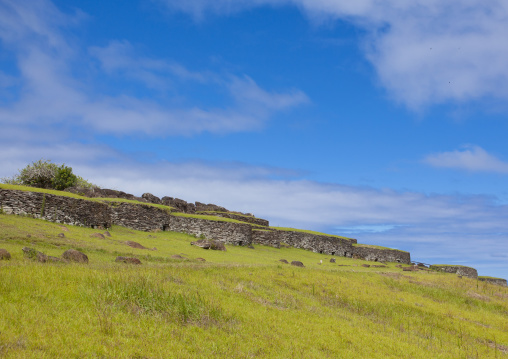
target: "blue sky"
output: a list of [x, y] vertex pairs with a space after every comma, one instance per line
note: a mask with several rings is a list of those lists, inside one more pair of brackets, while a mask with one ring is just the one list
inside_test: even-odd
[[508, 277], [508, 190], [508, 151], [505, 138], [508, 133], [508, 42], [508, 6], [503, 2], [432, 0], [399, 1], [279, 0], [194, 0], [94, 1], [72, 0], [0, 0], [0, 177], [10, 176], [28, 163], [43, 158], [70, 165], [79, 174], [103, 187], [119, 189], [139, 195], [144, 192], [218, 204], [269, 219], [273, 225], [312, 229], [355, 237], [361, 242], [410, 250], [415, 261], [471, 265], [483, 275]]

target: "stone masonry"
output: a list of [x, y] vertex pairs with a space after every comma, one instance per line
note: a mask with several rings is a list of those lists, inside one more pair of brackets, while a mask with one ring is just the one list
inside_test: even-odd
[[35, 218], [39, 218], [58, 223], [96, 228], [100, 227], [105, 228], [111, 227], [112, 222], [108, 204], [73, 198], [35, 192], [30, 192], [14, 190], [4, 190], [0, 189], [0, 205], [2, 210], [8, 214], [27, 215]]
[[477, 270], [471, 267], [462, 266], [446, 265], [432, 265], [428, 268], [435, 270], [444, 272], [449, 273], [456, 273], [457, 275], [464, 276], [469, 278], [476, 279], [478, 278]]
[[389, 262], [397, 262], [407, 264], [411, 264], [410, 254], [411, 253], [392, 249], [388, 249], [369, 247], [357, 246], [353, 246], [353, 255], [359, 258], [370, 261]]

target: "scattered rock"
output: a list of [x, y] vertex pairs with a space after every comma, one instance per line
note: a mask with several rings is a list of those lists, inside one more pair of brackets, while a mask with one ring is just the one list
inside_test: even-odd
[[127, 245], [133, 248], [142, 249], [148, 249], [139, 243], [132, 241], [125, 241], [127, 242], [123, 242]]
[[67, 227], [63, 226], [59, 226], [60, 229], [65, 232], [68, 232], [69, 230]]
[[339, 264], [338, 266], [351, 266], [349, 265]]
[[287, 260], [283, 259], [280, 259], [279, 261], [286, 264], [289, 264]]
[[87, 255], [81, 252], [74, 249], [69, 249], [62, 254], [62, 258], [67, 259], [65, 260], [81, 263], [88, 263], [89, 261]]
[[292, 260], [291, 265], [299, 267], [305, 267], [303, 263], [299, 261], [293, 261]]
[[210, 249], [211, 247], [211, 242], [205, 239], [202, 239], [197, 241], [191, 242], [191, 245], [194, 245], [201, 248], [206, 249]]
[[366, 264], [362, 264], [362, 267], [366, 267], [367, 268], [371, 266], [367, 264]]
[[11, 258], [11, 254], [5, 249], [0, 249], [0, 260], [10, 260]]
[[251, 245], [250, 245], [246, 248], [252, 249], [256, 249]]
[[179, 255], [172, 255], [171, 258], [176, 259], [186, 259], [186, 258]]
[[394, 267], [401, 268], [402, 268], [402, 265], [399, 264]]
[[409, 267], [402, 267], [402, 270], [405, 271], [418, 271], [418, 267], [416, 266], [411, 266]]
[[103, 234], [99, 233], [95, 233], [89, 236], [92, 237], [93, 237], [101, 239], [105, 239], [105, 236]]
[[31, 259], [32, 260], [36, 260], [43, 263], [47, 261], [47, 256], [43, 253], [35, 250], [35, 249], [27, 247], [23, 247], [22, 250], [24, 253], [25, 258]]
[[57, 236], [61, 238], [65, 238], [65, 234], [63, 233], [59, 233]]
[[123, 262], [123, 263], [139, 265], [142, 264], [140, 260], [138, 258], [130, 257], [124, 257], [120, 256], [115, 259], [115, 262]]
[[111, 237], [111, 235], [109, 231], [106, 231], [102, 234], [106, 237]]
[[207, 261], [203, 258], [196, 258], [197, 261], [205, 262]]
[[330, 263], [336, 263], [336, 259], [335, 258], [331, 258], [330, 261]]
[[381, 268], [385, 268], [388, 266], [384, 265], [372, 265], [372, 267]]
[[191, 242], [191, 245], [194, 245], [204, 249], [210, 249], [215, 250], [226, 251], [226, 249], [224, 243], [216, 240], [215, 240], [202, 239], [197, 241]]

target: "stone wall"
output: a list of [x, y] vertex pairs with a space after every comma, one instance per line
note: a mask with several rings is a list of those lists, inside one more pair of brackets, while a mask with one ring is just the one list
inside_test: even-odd
[[294, 247], [313, 251], [313, 252], [339, 256], [351, 257], [353, 252], [352, 245], [355, 241], [332, 236], [311, 234], [311, 233], [295, 231], [280, 231], [280, 230], [276, 232], [280, 241]]
[[389, 262], [397, 262], [401, 263], [410, 264], [411, 262], [410, 257], [410, 253], [392, 249], [385, 249], [369, 247], [357, 246], [353, 246], [353, 256], [358, 258], [370, 261]]
[[464, 276], [469, 278], [476, 279], [478, 278], [477, 270], [471, 267], [462, 266], [444, 265], [432, 265], [428, 268], [448, 273], [456, 273], [457, 275]]
[[39, 218], [54, 222], [80, 226], [110, 228], [112, 221], [108, 205], [102, 203], [73, 198], [35, 192], [31, 192], [12, 190], [4, 190], [0, 189], [0, 206], [3, 211], [8, 214], [27, 215], [35, 218]]
[[169, 222], [165, 230], [181, 232], [197, 236], [204, 236], [208, 239], [214, 239], [229, 244], [248, 246], [252, 244], [252, 230], [250, 225], [237, 223], [215, 221], [198, 218], [176, 216], [172, 215], [168, 216]]
[[484, 277], [478, 277], [479, 280], [487, 282], [493, 284], [506, 287], [508, 286], [507, 281], [508, 280], [500, 278]]
[[117, 202], [111, 202], [110, 207], [111, 217], [114, 224], [137, 230], [145, 231], [162, 230], [166, 230], [169, 223], [169, 212], [163, 209], [148, 205]]
[[261, 226], [268, 227], [269, 225], [269, 221], [264, 219], [253, 217], [254, 216], [241, 215], [229, 212], [225, 213], [219, 212], [203, 212], [202, 214], [206, 215], [210, 215], [220, 217], [238, 220], [243, 222]]
[[277, 231], [263, 230], [259, 230], [253, 229], [252, 234], [252, 242], [258, 244], [271, 246], [276, 248], [280, 248], [280, 239], [279, 232]]

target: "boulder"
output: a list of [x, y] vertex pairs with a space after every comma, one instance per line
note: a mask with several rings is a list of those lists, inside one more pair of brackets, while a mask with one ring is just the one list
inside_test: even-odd
[[132, 241], [125, 241], [127, 242], [123, 242], [127, 245], [133, 248], [142, 249], [148, 249], [139, 243]]
[[111, 235], [109, 231], [105, 231], [103, 234], [103, 236], [107, 237], [111, 237]]
[[283, 259], [280, 259], [279, 261], [286, 264], [289, 264], [287, 260]]
[[366, 264], [362, 264], [362, 267], [366, 267], [367, 268], [371, 266], [367, 264]]
[[141, 197], [145, 199], [148, 203], [159, 204], [163, 203], [159, 200], [161, 199], [150, 193], [143, 193]]
[[184, 259], [186, 258], [179, 255], [172, 255], [171, 258], [176, 259]]
[[65, 234], [63, 233], [59, 233], [57, 236], [61, 238], [65, 238]]
[[81, 263], [88, 263], [89, 261], [87, 255], [81, 252], [74, 249], [69, 249], [62, 254], [62, 258], [63, 258], [69, 261]]
[[331, 258], [330, 261], [330, 263], [336, 263], [336, 259], [335, 258]]
[[105, 239], [105, 236], [103, 234], [99, 233], [95, 233], [89, 236], [92, 237], [101, 239]]
[[291, 265], [299, 267], [305, 267], [303, 263], [299, 261], [293, 261], [292, 260]]
[[191, 245], [194, 245], [204, 249], [208, 249], [226, 251], [226, 248], [223, 242], [212, 240], [202, 239], [197, 241], [191, 242]]
[[205, 239], [202, 239], [197, 241], [191, 242], [191, 246], [192, 245], [205, 249], [210, 249], [211, 247], [211, 242]]
[[11, 254], [5, 249], [0, 249], [0, 260], [10, 260], [11, 258]]

